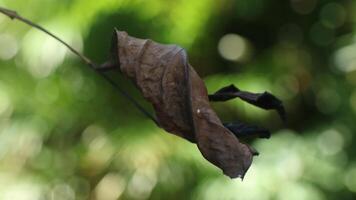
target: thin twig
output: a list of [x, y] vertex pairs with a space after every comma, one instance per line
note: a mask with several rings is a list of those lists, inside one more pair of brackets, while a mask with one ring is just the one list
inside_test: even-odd
[[61, 43], [65, 46], [73, 53], [78, 56], [81, 60], [93, 70], [95, 71], [102, 77], [107, 81], [122, 95], [126, 98], [140, 111], [147, 117], [157, 124], [158, 125], [159, 125], [158, 121], [142, 106], [132, 97], [124, 90], [122, 89], [108, 76], [99, 70], [100, 67], [97, 65], [84, 55], [79, 52], [67, 43], [55, 35], [39, 25], [17, 14], [17, 13], [18, 12], [1, 7], [0, 8], [0, 13], [2, 13], [7, 16], [12, 20], [16, 19], [22, 22], [43, 32], [47, 34]]

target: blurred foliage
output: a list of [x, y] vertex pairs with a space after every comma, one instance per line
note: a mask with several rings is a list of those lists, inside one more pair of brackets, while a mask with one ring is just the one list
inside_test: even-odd
[[[61, 45], [50, 37], [18, 22], [8, 20], [5, 16], [0, 16], [0, 200], [66, 199], [96, 199], [100, 200], [123, 199], [240, 199], [246, 200], [291, 199], [317, 200], [328, 199], [356, 199], [356, 185], [355, 134], [356, 128], [356, 2], [351, 0], [247, 0], [180, 0], [174, 1], [152, 0], [0, 0], [0, 5], [15, 10], [52, 31], [97, 62], [104, 62], [108, 55], [112, 33], [115, 27], [137, 37], [153, 39], [160, 42], [179, 44], [188, 50], [191, 63], [204, 78], [210, 93], [233, 82], [241, 89], [259, 92], [268, 90], [283, 99], [287, 108], [289, 118], [286, 127], [281, 124], [276, 113], [263, 111], [236, 100], [223, 104], [214, 104], [221, 118], [227, 121], [239, 120], [273, 129], [274, 133], [271, 139], [251, 141], [261, 154], [254, 161], [243, 182], [227, 178], [216, 168], [203, 159], [195, 145], [161, 130], [143, 116], [108, 84], [85, 66]], [[148, 108], [145, 102], [129, 81], [116, 71], [108, 73]]]

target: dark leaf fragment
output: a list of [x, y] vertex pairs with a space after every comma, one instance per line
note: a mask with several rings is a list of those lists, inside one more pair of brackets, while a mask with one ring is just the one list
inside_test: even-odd
[[262, 93], [253, 93], [245, 91], [243, 91], [237, 88], [233, 85], [229, 85], [229, 86], [224, 87], [219, 90], [213, 94], [209, 96], [209, 100], [212, 101], [225, 101], [233, 99], [237, 97], [241, 98], [240, 99], [256, 106], [267, 110], [272, 109], [276, 110], [284, 122], [286, 120], [286, 116], [284, 107], [282, 101], [280, 100], [270, 93], [266, 92]]
[[235, 122], [233, 123], [224, 123], [224, 126], [230, 130], [235, 136], [239, 138], [250, 137], [256, 137], [256, 136], [260, 138], [270, 138], [271, 134], [270, 134], [269, 130], [253, 125], [250, 125], [239, 122]]

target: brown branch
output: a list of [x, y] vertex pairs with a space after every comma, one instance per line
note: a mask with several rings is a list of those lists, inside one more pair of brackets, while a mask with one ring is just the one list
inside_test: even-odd
[[84, 55], [82, 54], [57, 36], [47, 30], [41, 26], [21, 16], [15, 11], [0, 7], [0, 13], [1, 13], [7, 16], [12, 20], [16, 19], [45, 33], [58, 41], [68, 48], [71, 52], [78, 56], [81, 60], [93, 70], [97, 72], [100, 76], [110, 83], [118, 92], [126, 98], [141, 112], [147, 117], [157, 124], [158, 126], [159, 124], [155, 117], [154, 117], [142, 106], [132, 97], [124, 90], [119, 87], [110, 77], [106, 75], [102, 72], [98, 70], [99, 66], [97, 65]]

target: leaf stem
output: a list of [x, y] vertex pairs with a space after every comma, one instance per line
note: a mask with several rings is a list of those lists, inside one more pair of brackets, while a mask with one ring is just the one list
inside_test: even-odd
[[64, 45], [65, 46], [73, 53], [79, 57], [83, 62], [93, 70], [97, 72], [100, 76], [112, 85], [120, 94], [126, 98], [142, 113], [147, 117], [153, 121], [157, 125], [159, 125], [157, 119], [153, 116], [142, 106], [132, 97], [124, 90], [119, 86], [108, 76], [99, 70], [97, 69], [101, 68], [87, 57], [75, 49], [67, 43], [46, 29], [39, 25], [21, 16], [15, 11], [4, 8], [0, 6], [0, 13], [1, 13], [7, 16], [12, 20], [16, 19], [45, 33]]

